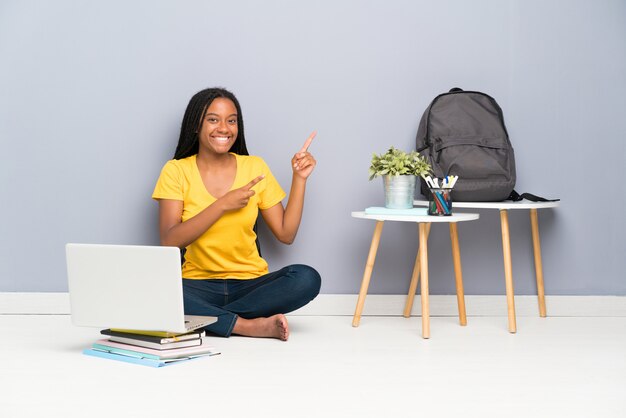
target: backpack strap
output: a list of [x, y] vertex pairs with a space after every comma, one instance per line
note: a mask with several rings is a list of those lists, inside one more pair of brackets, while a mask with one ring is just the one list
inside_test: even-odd
[[520, 201], [524, 199], [534, 202], [547, 202], [560, 201], [560, 199], [548, 199], [534, 195], [529, 193], [526, 193], [518, 194], [514, 189], [506, 200], [516, 201]]

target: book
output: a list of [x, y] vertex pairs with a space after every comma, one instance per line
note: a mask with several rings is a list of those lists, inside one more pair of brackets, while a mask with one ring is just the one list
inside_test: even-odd
[[176, 337], [187, 333], [188, 332], [180, 333], [171, 332], [163, 331], [137, 330], [123, 329], [111, 328], [111, 331], [126, 333], [145, 335], [151, 336], [168, 337]]
[[168, 337], [150, 335], [116, 331], [111, 329], [100, 330], [101, 334], [109, 336], [121, 337], [129, 339], [140, 340], [160, 344], [165, 344], [188, 340], [199, 339], [205, 336], [206, 334], [204, 330], [197, 330], [189, 333]]
[[192, 357], [169, 360], [157, 360], [117, 354], [106, 351], [102, 351], [94, 349], [83, 349], [83, 354], [91, 356], [115, 360], [157, 368], [180, 363], [186, 361], [195, 359], [201, 357]]
[[220, 354], [215, 348], [207, 343], [198, 346], [181, 348], [177, 348], [165, 350], [159, 350], [119, 343], [105, 339], [102, 339], [95, 342], [92, 346], [93, 349], [131, 356], [156, 360], [166, 360], [204, 355]]
[[199, 338], [168, 343], [158, 343], [132, 338], [113, 336], [111, 336], [107, 339], [110, 341], [142, 347], [154, 349], [159, 350], [166, 350], [178, 348], [197, 346], [202, 345], [202, 340], [203, 339]]
[[420, 208], [396, 209], [392, 209], [384, 207], [369, 207], [365, 209], [365, 214], [376, 215], [399, 215], [406, 216], [423, 215], [427, 215], [427, 208]]

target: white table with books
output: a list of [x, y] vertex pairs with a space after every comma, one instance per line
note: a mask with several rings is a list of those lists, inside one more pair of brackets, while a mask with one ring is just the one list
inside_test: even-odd
[[418, 208], [399, 210], [380, 208], [369, 208], [365, 211], [352, 212], [351, 217], [376, 221], [375, 227], [368, 255], [352, 324], [355, 328], [359, 325], [373, 269], [383, 227], [385, 221], [418, 223], [419, 246], [414, 265], [409, 293], [405, 307], [404, 316], [409, 317], [414, 295], [421, 274], [422, 330], [422, 338], [430, 338], [428, 274], [428, 261], [427, 238], [432, 223], [449, 223], [452, 243], [452, 252], [454, 265], [460, 325], [466, 325], [466, 318], [462, 278], [461, 263], [458, 239], [457, 222], [471, 221], [479, 218], [479, 214], [467, 213], [454, 213], [448, 216], [430, 216], [426, 214], [426, 210]]
[[[512, 333], [517, 332], [516, 323], [512, 266], [510, 238], [508, 215], [508, 210], [529, 210], [535, 267], [535, 271], [537, 287], [539, 313], [541, 317], [546, 317], [546, 309], [544, 289], [543, 271], [541, 253], [537, 210], [541, 209], [554, 208], [559, 206], [560, 201], [538, 202], [523, 200], [521, 201], [481, 202], [460, 202], [454, 201], [452, 205], [454, 212], [458, 209], [484, 209], [499, 210], [500, 214], [506, 294], [508, 315], [508, 330]], [[414, 205], [419, 207], [428, 206], [428, 200], [415, 200]]]

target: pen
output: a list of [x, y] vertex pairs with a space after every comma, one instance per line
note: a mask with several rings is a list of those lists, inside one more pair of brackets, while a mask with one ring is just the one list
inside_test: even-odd
[[436, 192], [435, 195], [441, 203], [441, 205], [445, 214], [449, 214], [449, 210], [447, 204], [442, 195], [440, 192]]

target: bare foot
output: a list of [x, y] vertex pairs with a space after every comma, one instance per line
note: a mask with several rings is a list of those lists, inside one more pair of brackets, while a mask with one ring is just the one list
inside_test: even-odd
[[239, 335], [254, 337], [267, 337], [279, 339], [283, 341], [287, 341], [289, 336], [288, 322], [284, 314], [278, 314], [273, 316], [265, 318], [265, 317], [250, 319], [246, 319], [238, 317], [232, 332]]

